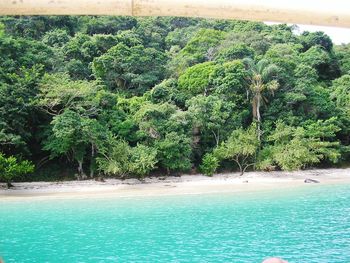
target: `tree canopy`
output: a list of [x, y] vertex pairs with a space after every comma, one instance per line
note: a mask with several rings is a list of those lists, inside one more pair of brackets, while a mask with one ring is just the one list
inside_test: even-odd
[[318, 166], [348, 165], [350, 161], [350, 45], [335, 45], [329, 36], [322, 32], [295, 34], [294, 27], [286, 25], [268, 25], [256, 22], [166, 17], [141, 18], [97, 16], [7, 16], [0, 18], [0, 180], [8, 182], [25, 174], [32, 174], [32, 180], [39, 179], [42, 173], [52, 174], [55, 179], [63, 177], [83, 179], [96, 176], [143, 177], [149, 174], [199, 172], [211, 175], [216, 171], [238, 170], [242, 173], [249, 169], [275, 169], [292, 170]]

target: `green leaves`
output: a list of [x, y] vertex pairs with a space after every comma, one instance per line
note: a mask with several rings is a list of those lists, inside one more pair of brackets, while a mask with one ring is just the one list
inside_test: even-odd
[[19, 176], [34, 172], [34, 166], [31, 162], [26, 160], [22, 161], [19, 161], [16, 157], [12, 156], [6, 157], [1, 153], [0, 154], [0, 180], [7, 182], [8, 184], [12, 181], [11, 180]]
[[111, 138], [111, 146], [101, 152], [101, 156], [97, 158], [98, 168], [100, 171], [107, 175], [124, 177], [122, 176], [128, 175], [142, 177], [148, 174], [156, 167], [157, 161], [157, 150], [148, 146], [139, 144], [135, 147], [130, 147], [126, 141], [120, 140], [116, 138]]
[[160, 165], [168, 170], [188, 171], [191, 167], [191, 140], [184, 135], [180, 135], [174, 132], [172, 132], [168, 134], [167, 133], [164, 139], [158, 140], [155, 144], [156, 149], [157, 147], [158, 153], [158, 157]]
[[331, 97], [336, 103], [340, 110], [344, 111], [350, 118], [350, 75], [345, 75], [340, 78], [333, 81], [332, 91], [331, 93]]
[[214, 63], [210, 62], [208, 62], [204, 63], [198, 64], [189, 68], [181, 75], [180, 76], [178, 82], [179, 82], [179, 86], [180, 88], [185, 90], [192, 95], [205, 94], [210, 90], [210, 78], [216, 67]]
[[103, 81], [109, 88], [114, 89], [126, 90], [130, 89], [139, 92], [143, 92], [150, 88], [161, 80], [164, 74], [165, 55], [161, 52], [153, 48], [145, 48], [144, 46], [140, 45], [129, 47], [121, 43], [108, 50], [108, 52], [97, 58], [95, 58], [92, 64], [92, 69], [95, 76]]
[[255, 156], [258, 151], [260, 144], [257, 137], [256, 125], [251, 125], [247, 130], [241, 129], [234, 130], [227, 140], [214, 150], [214, 155], [221, 160], [231, 160], [235, 162], [238, 166], [242, 175], [246, 170], [247, 168], [255, 164]]
[[323, 160], [329, 160], [332, 162], [337, 162], [340, 156], [339, 142], [331, 140], [335, 137], [335, 132], [339, 131], [339, 128], [334, 124], [334, 120], [328, 120], [326, 121], [319, 121], [316, 123], [309, 122], [303, 127], [294, 127], [287, 125], [282, 122], [277, 122], [275, 131], [268, 137], [268, 141], [272, 142], [272, 144], [264, 148], [260, 154], [260, 161], [259, 166], [261, 169], [265, 169], [276, 164], [283, 170], [297, 170], [322, 161]]
[[216, 171], [219, 166], [219, 161], [217, 157], [215, 157], [212, 153], [209, 153], [205, 154], [202, 160], [202, 163], [199, 168], [202, 173], [208, 176], [212, 176]]
[[259, 167], [278, 166], [283, 169], [300, 169], [322, 162], [328, 164], [337, 160], [350, 161], [347, 151], [350, 141], [350, 78], [347, 74], [350, 68], [350, 45], [334, 46], [329, 37], [320, 32], [295, 35], [293, 27], [285, 25], [269, 26], [258, 22], [212, 20], [188, 18], [160, 17], [140, 18], [99, 16], [69, 17], [37, 16], [33, 17], [0, 17], [0, 151], [7, 155], [25, 156], [40, 164], [50, 154], [51, 160], [46, 165], [57, 164], [59, 158], [65, 158], [69, 167], [77, 165], [81, 176], [89, 166], [91, 178], [98, 165], [101, 173], [116, 176], [144, 176], [157, 169], [157, 172], [178, 172], [200, 167], [202, 172], [211, 175], [220, 165], [235, 164], [243, 172], [259, 160]]
[[144, 145], [138, 144], [136, 147], [132, 148], [132, 150], [129, 167], [130, 173], [143, 177], [148, 174], [155, 168], [158, 161], [157, 158], [157, 150], [153, 148]]
[[102, 88], [95, 82], [81, 81], [72, 81], [66, 73], [62, 73], [60, 74], [51, 74], [53, 75], [46, 74], [43, 78], [39, 85], [40, 93], [38, 94], [36, 104], [50, 114], [56, 115], [68, 109], [73, 110], [87, 116], [92, 115], [96, 115], [98, 111], [97, 106], [93, 100], [97, 96], [97, 92]]

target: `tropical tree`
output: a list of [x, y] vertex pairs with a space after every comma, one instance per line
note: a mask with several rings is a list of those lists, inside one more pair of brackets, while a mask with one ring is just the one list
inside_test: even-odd
[[168, 174], [170, 174], [170, 171], [188, 171], [191, 167], [191, 142], [190, 138], [189, 138], [184, 135], [180, 135], [174, 132], [170, 132], [172, 133], [167, 134], [164, 139], [158, 140], [155, 144], [155, 146], [158, 151], [158, 157], [161, 167], [165, 168]]
[[39, 84], [39, 88], [40, 92], [37, 96], [36, 105], [49, 114], [55, 116], [60, 114], [66, 110], [72, 110], [80, 113], [86, 116], [96, 115], [99, 110], [94, 100], [98, 91], [102, 88], [95, 82], [91, 82], [83, 80], [72, 81], [67, 73], [60, 73], [58, 74], [45, 74]]
[[235, 162], [239, 168], [240, 175], [243, 175], [246, 170], [250, 167], [255, 165], [255, 157], [259, 149], [260, 143], [257, 139], [257, 131], [254, 124], [245, 130], [241, 128], [237, 130], [233, 131], [228, 140], [223, 143], [217, 148], [214, 151], [214, 155], [221, 160], [231, 160]]
[[158, 161], [157, 158], [157, 150], [154, 148], [145, 145], [139, 144], [137, 146], [132, 148], [132, 149], [129, 168], [130, 173], [134, 174], [142, 178], [146, 175], [148, 174], [155, 168]]
[[257, 136], [260, 142], [262, 133], [261, 128], [261, 114], [260, 110], [261, 106], [266, 99], [264, 95], [268, 91], [273, 92], [279, 88], [279, 83], [272, 78], [278, 73], [278, 67], [274, 64], [270, 64], [268, 60], [263, 59], [256, 63], [250, 58], [244, 59], [244, 63], [249, 74], [248, 78], [249, 86], [249, 91], [252, 97], [252, 108], [253, 118], [257, 124]]
[[16, 157], [12, 156], [6, 157], [0, 151], [0, 180], [5, 181], [9, 189], [12, 185], [10, 181], [16, 177], [26, 174], [31, 173], [34, 171], [34, 166], [29, 160], [19, 161]]
[[129, 47], [122, 43], [120, 43], [110, 49], [103, 55], [95, 58], [92, 64], [92, 70], [97, 79], [101, 79], [110, 89], [129, 90], [133, 90], [137, 92], [143, 92], [158, 83], [163, 77], [165, 69], [166, 56], [161, 52], [153, 48], [147, 48], [141, 45]]
[[[61, 114], [54, 117], [50, 125], [50, 134], [44, 142], [44, 150], [50, 151], [51, 155], [50, 154], [51, 159], [58, 157], [62, 155], [67, 155], [68, 159], [72, 159], [78, 163], [78, 169], [77, 167], [78, 174], [77, 179], [86, 179], [87, 177], [83, 168], [84, 161], [89, 158], [94, 161], [97, 150], [102, 149], [109, 135], [109, 131], [94, 119], [86, 118], [71, 110], [66, 110]], [[90, 171], [90, 176], [93, 177], [93, 171]], [[88, 152], [92, 154], [88, 157]]]
[[216, 65], [212, 62], [207, 62], [203, 63], [197, 64], [196, 65], [188, 68], [184, 73], [180, 75], [179, 80], [179, 87], [187, 92], [192, 95], [196, 95], [201, 94], [207, 95], [210, 89], [210, 75], [214, 72]]
[[235, 109], [235, 104], [224, 100], [219, 97], [215, 95], [203, 96], [205, 95], [199, 95], [194, 97], [187, 101], [188, 105], [188, 111], [192, 117], [194, 121], [194, 125], [198, 128], [205, 137], [211, 137], [215, 143], [217, 147], [223, 138], [221, 137], [226, 138], [227, 130], [229, 130], [224, 128], [235, 126], [240, 126], [240, 114], [233, 114]]
[[277, 122], [275, 131], [268, 137], [268, 141], [272, 143], [271, 145], [264, 148], [260, 153], [260, 157], [259, 168], [264, 169], [277, 165], [279, 167], [284, 170], [298, 170], [307, 166], [318, 163], [322, 160], [329, 160], [334, 163], [337, 162], [340, 156], [339, 142], [334, 140], [335, 134], [340, 130], [334, 123], [334, 118], [326, 121], [308, 122], [306, 123], [305, 127], [295, 127], [287, 125], [280, 121]]
[[108, 146], [100, 151], [100, 156], [97, 158], [98, 170], [104, 174], [114, 176], [124, 177], [127, 175], [135, 175], [142, 178], [149, 173], [155, 168], [158, 161], [157, 158], [157, 150], [154, 148], [145, 145], [139, 144], [135, 147], [132, 147], [124, 140], [119, 139], [115, 137], [111, 137], [108, 139], [110, 142]]

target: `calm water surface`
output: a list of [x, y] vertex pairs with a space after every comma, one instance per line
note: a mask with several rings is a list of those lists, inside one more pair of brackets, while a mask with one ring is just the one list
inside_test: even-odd
[[280, 256], [292, 262], [309, 263], [350, 263], [350, 185], [325, 186], [319, 185], [311, 185], [288, 191], [235, 194], [221, 194], [136, 198], [89, 199], [34, 201], [0, 201], [0, 254], [7, 262], [58, 262], [62, 263], [77, 262], [212, 262], [257, 263], [267, 256]]

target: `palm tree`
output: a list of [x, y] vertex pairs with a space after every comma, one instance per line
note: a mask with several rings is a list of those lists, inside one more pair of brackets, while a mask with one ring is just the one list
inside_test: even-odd
[[248, 72], [248, 76], [249, 88], [248, 92], [250, 92], [252, 96], [252, 105], [253, 119], [257, 122], [258, 138], [260, 142], [262, 133], [261, 128], [261, 119], [260, 108], [264, 100], [266, 102], [267, 100], [264, 94], [266, 91], [273, 92], [278, 89], [279, 85], [277, 80], [273, 79], [276, 75], [278, 71], [278, 67], [274, 64], [269, 63], [269, 60], [263, 59], [256, 63], [253, 59], [249, 58], [245, 58], [243, 61]]

